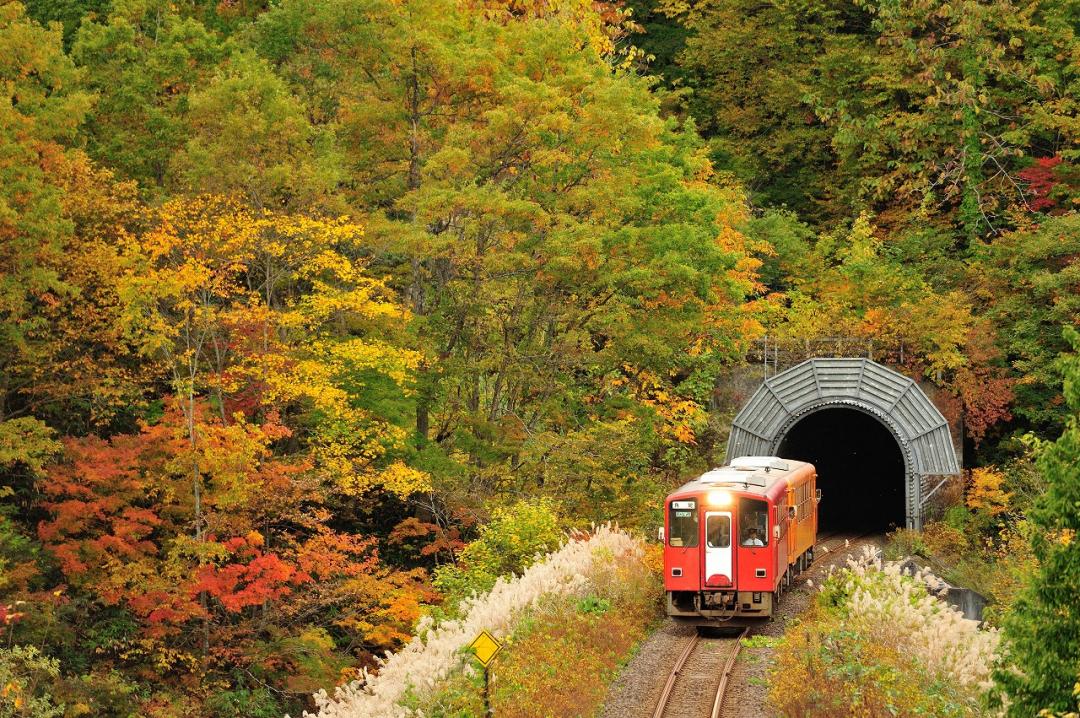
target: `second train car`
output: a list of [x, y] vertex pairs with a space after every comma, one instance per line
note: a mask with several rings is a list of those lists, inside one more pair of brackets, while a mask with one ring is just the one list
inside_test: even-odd
[[812, 464], [775, 457], [740, 457], [685, 484], [665, 499], [664, 566], [667, 613], [675, 620], [701, 626], [744, 625], [773, 617], [778, 599], [795, 575], [811, 565], [817, 532], [820, 494], [816, 486], [816, 470]]

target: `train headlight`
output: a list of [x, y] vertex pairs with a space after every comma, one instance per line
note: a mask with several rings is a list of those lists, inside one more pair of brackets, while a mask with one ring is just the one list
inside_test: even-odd
[[710, 505], [722, 507], [730, 506], [732, 502], [732, 495], [727, 491], [714, 490], [709, 492], [707, 495], [707, 500]]

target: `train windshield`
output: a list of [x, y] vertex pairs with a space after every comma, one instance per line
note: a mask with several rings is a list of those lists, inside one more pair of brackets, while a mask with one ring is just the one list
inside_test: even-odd
[[697, 501], [693, 499], [673, 500], [670, 505], [669, 524], [669, 545], [675, 547], [697, 547], [699, 540], [699, 525]]
[[768, 504], [764, 501], [744, 497], [739, 500], [739, 518], [740, 546], [767, 546], [769, 541], [768, 520]]

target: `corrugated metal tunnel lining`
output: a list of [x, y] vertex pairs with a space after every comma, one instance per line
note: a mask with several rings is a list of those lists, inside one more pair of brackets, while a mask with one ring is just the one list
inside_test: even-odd
[[757, 455], [775, 455], [785, 438], [798, 423], [813, 414], [827, 409], [845, 408], [864, 413], [881, 424], [892, 434], [903, 458], [905, 487], [905, 516], [908, 527], [921, 527], [924, 504], [935, 478], [959, 474], [959, 467], [948, 424], [940, 412], [916, 383], [909, 378], [868, 359], [850, 358], [816, 358], [804, 362], [764, 381], [734, 419], [726, 456]]

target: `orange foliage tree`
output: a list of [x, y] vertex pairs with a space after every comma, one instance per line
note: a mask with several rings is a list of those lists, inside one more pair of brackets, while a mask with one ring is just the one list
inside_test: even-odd
[[[40, 523], [38, 535], [57, 561], [68, 586], [93, 595], [103, 608], [121, 607], [138, 622], [135, 634], [102, 650], [101, 660], [147, 672], [169, 670], [196, 677], [208, 688], [207, 678], [240, 669], [267, 672], [305, 692], [335, 680], [341, 668], [373, 652], [394, 647], [407, 638], [423, 597], [422, 572], [394, 572], [381, 563], [374, 540], [334, 531], [327, 505], [329, 490], [312, 471], [309, 458], [274, 455], [274, 445], [292, 435], [271, 413], [258, 425], [237, 414], [229, 425], [220, 422], [205, 400], [196, 401], [195, 425], [200, 439], [193, 450], [187, 435], [187, 420], [179, 400], [171, 399], [163, 416], [136, 434], [65, 440], [65, 461], [53, 466], [42, 485], [48, 518]], [[302, 617], [324, 611], [337, 616], [314, 635]], [[195, 463], [200, 469], [202, 513], [197, 515], [189, 468]], [[268, 665], [266, 659], [280, 645], [291, 646]], [[204, 525], [201, 538], [192, 528], [197, 519]]]

